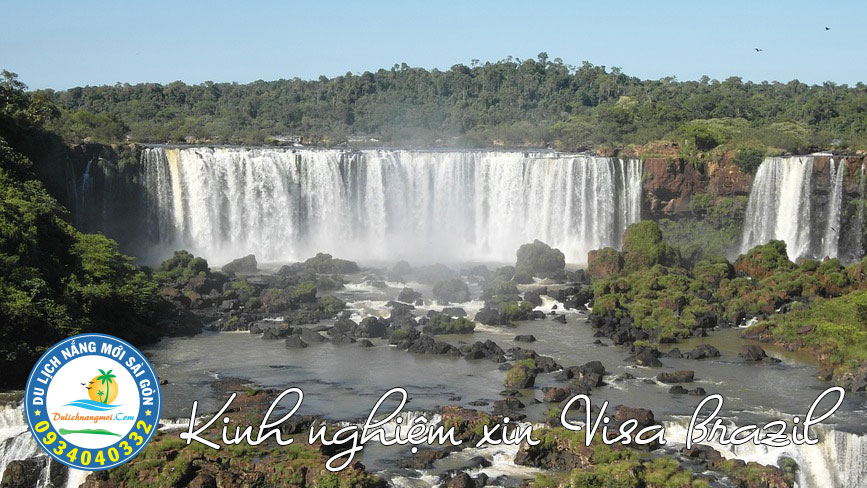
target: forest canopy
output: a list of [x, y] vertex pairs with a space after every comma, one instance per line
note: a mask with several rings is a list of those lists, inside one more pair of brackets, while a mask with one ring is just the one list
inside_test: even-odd
[[93, 141], [263, 143], [283, 140], [330, 145], [346, 144], [467, 146], [486, 147], [493, 145], [547, 147], [569, 150], [612, 150], [659, 140], [675, 141], [685, 151], [706, 152], [722, 146], [740, 152], [745, 160], [770, 153], [803, 152], [819, 148], [846, 150], [867, 148], [867, 86], [860, 82], [853, 87], [827, 82], [821, 85], [807, 85], [798, 81], [753, 83], [734, 76], [721, 81], [706, 77], [693, 81], [679, 81], [673, 77], [644, 81], [615, 69], [586, 63], [574, 67], [540, 53], [536, 59], [507, 58], [496, 62], [457, 64], [446, 70], [415, 68], [402, 63], [389, 69], [311, 80], [294, 79], [244, 84], [207, 82], [191, 86], [178, 81], [164, 85], [151, 83], [71, 88], [63, 91], [41, 90], [32, 95], [53, 102], [62, 112], [49, 126], [70, 142]]

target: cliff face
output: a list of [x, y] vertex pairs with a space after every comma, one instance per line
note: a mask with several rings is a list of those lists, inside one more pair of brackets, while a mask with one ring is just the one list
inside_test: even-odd
[[[689, 203], [693, 195], [703, 193], [718, 196], [749, 195], [754, 175], [745, 172], [727, 158], [697, 166], [680, 158], [670, 157], [648, 157], [644, 161], [643, 206], [643, 218], [655, 219], [675, 216], [690, 211]], [[844, 177], [844, 191], [851, 196], [858, 197], [860, 190], [860, 179], [861, 169], [867, 159], [865, 156], [848, 156], [844, 157], [818, 156], [814, 159], [813, 184], [818, 188], [830, 188], [830, 165], [832, 158], [837, 164], [842, 160], [846, 166]]]
[[654, 219], [689, 212], [689, 203], [692, 196], [699, 193], [708, 193], [716, 196], [749, 195], [752, 177], [729, 161], [713, 162], [703, 166], [696, 166], [679, 158], [646, 158], [644, 166], [644, 201], [643, 217]]

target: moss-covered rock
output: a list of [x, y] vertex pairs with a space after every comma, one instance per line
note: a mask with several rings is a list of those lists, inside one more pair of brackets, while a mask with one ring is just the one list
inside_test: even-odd
[[751, 249], [747, 254], [739, 256], [735, 262], [734, 267], [737, 272], [741, 274], [747, 275], [754, 279], [761, 279], [778, 272], [792, 269], [796, 267], [788, 258], [786, 250], [786, 242], [779, 240], [772, 240], [766, 244], [757, 246]]
[[350, 274], [357, 273], [361, 270], [355, 262], [332, 257], [332, 255], [325, 253], [318, 253], [313, 257], [308, 259], [303, 263], [305, 267], [311, 269], [317, 273], [326, 274]]
[[460, 278], [452, 278], [436, 283], [432, 290], [434, 297], [441, 301], [459, 303], [469, 301], [470, 295], [468, 285]]
[[565, 256], [561, 251], [546, 244], [538, 240], [534, 240], [534, 242], [522, 245], [517, 251], [516, 274], [541, 277], [560, 278], [564, 277], [565, 263]]
[[627, 228], [624, 236], [622, 252], [625, 271], [629, 272], [651, 267], [657, 264], [669, 266], [678, 264], [679, 258], [676, 250], [670, 246], [664, 243], [662, 233], [656, 222], [647, 220], [632, 224]]
[[504, 381], [504, 387], [509, 388], [521, 389], [533, 387], [537, 374], [535, 361], [530, 359], [517, 361], [509, 370]]
[[607, 247], [599, 250], [591, 250], [588, 254], [588, 265], [587, 272], [594, 278], [607, 278], [615, 275], [621, 272], [623, 268], [623, 256], [613, 248]]
[[229, 274], [250, 274], [258, 272], [258, 264], [255, 255], [251, 254], [240, 258], [236, 259], [228, 263], [222, 267], [222, 272]]

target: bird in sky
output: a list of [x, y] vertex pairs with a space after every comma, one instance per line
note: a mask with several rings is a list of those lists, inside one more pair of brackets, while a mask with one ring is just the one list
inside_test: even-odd
[[759, 48], [754, 48], [756, 52], [761, 52], [764, 50]]
[[827, 31], [831, 30], [831, 28], [826, 26], [825, 29]]

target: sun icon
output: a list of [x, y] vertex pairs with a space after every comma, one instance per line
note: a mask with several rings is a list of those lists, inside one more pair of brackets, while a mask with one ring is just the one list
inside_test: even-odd
[[117, 378], [113, 375], [111, 370], [106, 371], [100, 370], [100, 374], [96, 376], [86, 385], [90, 399], [105, 404], [111, 404], [117, 398], [118, 392], [118, 384], [112, 379]]

